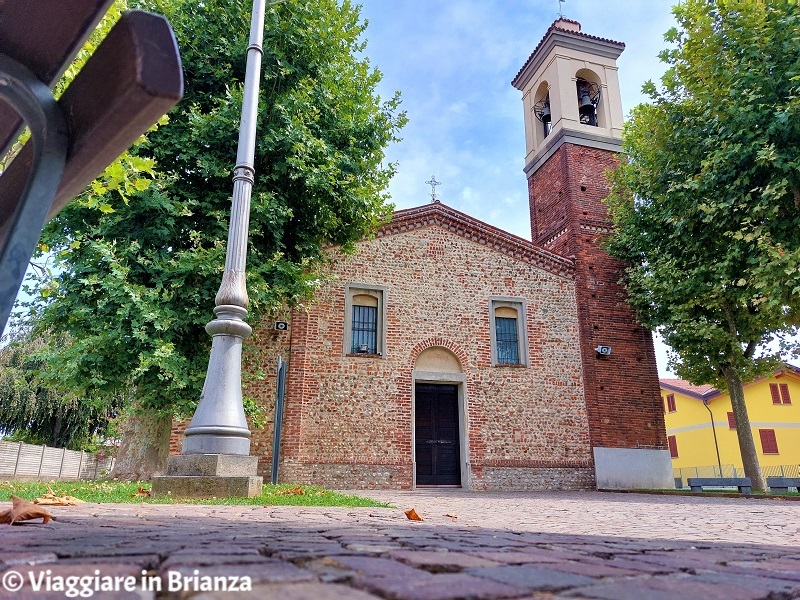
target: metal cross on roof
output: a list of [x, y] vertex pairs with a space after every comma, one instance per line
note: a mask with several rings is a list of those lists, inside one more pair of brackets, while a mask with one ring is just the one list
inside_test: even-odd
[[442, 183], [436, 180], [434, 175], [431, 180], [424, 182], [432, 187], [431, 192], [432, 203], [439, 202], [438, 196], [436, 192], [436, 187]]

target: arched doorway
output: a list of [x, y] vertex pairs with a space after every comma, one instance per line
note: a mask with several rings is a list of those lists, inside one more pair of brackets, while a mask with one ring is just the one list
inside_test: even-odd
[[420, 352], [412, 372], [413, 386], [412, 408], [413, 418], [413, 433], [414, 487], [468, 487], [468, 476], [465, 377], [459, 359], [445, 347], [432, 347]]

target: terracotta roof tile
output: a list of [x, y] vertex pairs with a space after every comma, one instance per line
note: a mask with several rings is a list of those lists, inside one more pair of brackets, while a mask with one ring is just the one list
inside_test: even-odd
[[512, 86], [516, 82], [538, 51], [542, 46], [550, 33], [556, 31], [578, 37], [590, 39], [617, 45], [624, 48], [625, 44], [621, 42], [568, 29], [556, 26], [559, 20], [563, 20], [580, 25], [579, 22], [566, 19], [558, 19], [551, 25], [515, 77], [512, 81]]
[[714, 386], [708, 384], [700, 385], [691, 384], [690, 382], [677, 378], [660, 378], [661, 386], [672, 391], [676, 391], [698, 398], [707, 398], [720, 393]]

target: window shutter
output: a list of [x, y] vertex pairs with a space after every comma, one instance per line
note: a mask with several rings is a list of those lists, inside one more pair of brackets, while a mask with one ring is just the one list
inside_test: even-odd
[[668, 411], [671, 412], [676, 412], [676, 403], [674, 394], [669, 394], [667, 397], [667, 401]]
[[780, 386], [780, 393], [782, 400], [783, 404], [791, 404], [791, 402], [788, 384], [782, 383]]
[[773, 404], [781, 404], [781, 399], [778, 384], [770, 384], [770, 390]]
[[778, 448], [774, 429], [760, 429], [759, 431], [762, 447], [762, 452], [765, 454], [778, 454]]
[[676, 436], [668, 436], [668, 442], [670, 454], [671, 458], [677, 458], [678, 456], [677, 445], [676, 440]]
[[734, 414], [733, 412], [727, 412], [729, 428], [732, 429], [736, 429], [736, 423], [735, 419]]

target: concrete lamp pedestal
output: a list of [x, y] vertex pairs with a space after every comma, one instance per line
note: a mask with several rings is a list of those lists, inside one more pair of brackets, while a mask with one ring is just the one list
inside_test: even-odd
[[188, 455], [170, 456], [168, 464], [167, 475], [153, 478], [152, 495], [158, 497], [194, 498], [255, 497], [262, 494], [263, 477], [251, 475], [256, 472], [258, 459], [254, 456], [215, 454], [196, 454]]

